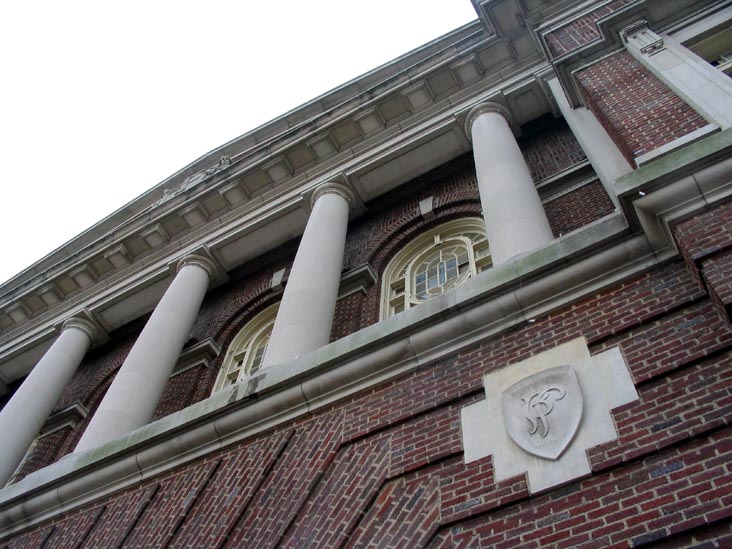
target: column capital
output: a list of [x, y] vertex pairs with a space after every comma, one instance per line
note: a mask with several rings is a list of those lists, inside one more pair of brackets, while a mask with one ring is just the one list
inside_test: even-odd
[[102, 331], [92, 322], [79, 316], [73, 316], [65, 320], [61, 326], [61, 331], [71, 328], [75, 328], [83, 332], [90, 337], [88, 338], [93, 342], [101, 340], [103, 337]]
[[103, 328], [93, 318], [89, 313], [84, 311], [73, 316], [67, 319], [61, 323], [60, 330], [62, 331], [68, 328], [75, 328], [80, 330], [87, 334], [93, 345], [96, 345], [107, 341], [109, 336]]
[[185, 267], [191, 265], [197, 266], [205, 270], [208, 275], [210, 281], [212, 281], [219, 270], [212, 260], [200, 254], [193, 253], [185, 256], [177, 262], [176, 269], [176, 273], [181, 271]]
[[466, 117], [464, 129], [468, 139], [472, 140], [472, 126], [475, 121], [480, 115], [488, 113], [496, 113], [501, 115], [506, 121], [509, 126], [513, 129], [513, 126], [510, 111], [504, 106], [495, 102], [484, 102], [478, 104], [471, 108]]
[[348, 187], [340, 183], [332, 182], [327, 182], [317, 187], [313, 193], [310, 200], [310, 207], [313, 208], [317, 200], [322, 196], [326, 194], [336, 194], [344, 198], [347, 202], [350, 210], [355, 205], [356, 201], [353, 191]]

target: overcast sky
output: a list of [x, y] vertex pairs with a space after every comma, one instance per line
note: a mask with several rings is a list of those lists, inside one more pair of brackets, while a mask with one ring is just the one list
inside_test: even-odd
[[208, 151], [353, 78], [476, 18], [470, 0], [398, 0], [226, 1], [208, 0], [199, 2], [158, 0], [114, 2], [65, 0], [7, 1], [0, 4], [0, 148], [2, 192], [0, 282], [5, 281], [76, 235]]

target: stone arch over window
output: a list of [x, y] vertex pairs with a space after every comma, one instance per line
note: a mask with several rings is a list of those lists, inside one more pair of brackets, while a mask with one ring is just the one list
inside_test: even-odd
[[214, 392], [257, 373], [261, 366], [267, 347], [279, 306], [279, 302], [266, 308], [258, 314], [241, 329], [233, 339], [227, 350], [217, 379], [214, 385]]
[[453, 220], [437, 226], [417, 236], [396, 253], [387, 266], [382, 277], [382, 295], [380, 319], [384, 319], [417, 305], [460, 285], [466, 280], [491, 266], [491, 258], [483, 220], [471, 217]]

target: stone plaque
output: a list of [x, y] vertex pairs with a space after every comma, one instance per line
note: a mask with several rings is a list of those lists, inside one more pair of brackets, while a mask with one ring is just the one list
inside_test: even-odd
[[568, 365], [562, 365], [545, 370], [529, 376], [513, 384], [502, 392], [501, 397], [505, 427], [512, 440], [521, 448], [527, 452], [542, 458], [553, 460], [558, 459], [567, 448], [576, 434], [582, 416], [583, 404], [582, 393], [574, 369]]
[[638, 398], [633, 382], [620, 350], [616, 347], [591, 356], [584, 338], [580, 337], [488, 373], [484, 377], [486, 399], [469, 405], [461, 410], [465, 462], [470, 463], [492, 454], [497, 482], [526, 472], [530, 491], [533, 495], [592, 473], [587, 454], [588, 449], [618, 438], [611, 410]]

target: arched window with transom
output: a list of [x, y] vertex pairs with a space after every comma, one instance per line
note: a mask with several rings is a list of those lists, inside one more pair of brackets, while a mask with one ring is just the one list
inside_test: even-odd
[[279, 305], [276, 303], [262, 311], [243, 327], [230, 344], [214, 387], [214, 392], [253, 375], [259, 371], [267, 348]]
[[466, 280], [491, 266], [491, 258], [483, 220], [479, 218], [465, 218], [448, 222], [419, 235], [398, 252], [386, 267], [382, 281], [381, 319], [384, 319], [417, 305], [460, 285]]

